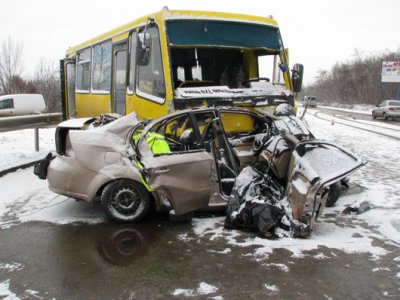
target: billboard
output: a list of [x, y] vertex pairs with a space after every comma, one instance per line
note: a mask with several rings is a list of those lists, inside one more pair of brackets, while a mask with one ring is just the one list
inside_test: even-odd
[[383, 61], [382, 66], [382, 82], [400, 82], [400, 61]]

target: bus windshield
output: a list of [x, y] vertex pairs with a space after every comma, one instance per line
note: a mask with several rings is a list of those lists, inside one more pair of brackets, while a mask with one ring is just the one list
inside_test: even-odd
[[180, 21], [169, 21], [167, 24], [167, 29], [170, 45], [189, 46], [206, 46], [250, 48], [265, 48], [273, 50], [281, 50], [281, 44], [277, 28], [253, 24], [228, 22], [208, 21], [178, 20]]
[[[277, 84], [285, 86], [283, 77], [278, 66], [283, 49], [279, 31], [277, 27], [248, 23], [198, 20], [171, 20], [166, 22], [167, 34], [169, 43], [172, 67], [172, 74], [175, 93], [176, 98], [196, 97], [196, 93], [208, 97], [212, 94], [216, 97], [223, 96], [230, 93], [234, 90], [237, 97], [242, 97], [246, 92], [248, 97], [253, 95], [252, 90], [259, 96], [262, 89], [268, 94], [281, 94], [282, 88], [277, 89]], [[218, 89], [210, 89], [210, 87], [218, 87]]]

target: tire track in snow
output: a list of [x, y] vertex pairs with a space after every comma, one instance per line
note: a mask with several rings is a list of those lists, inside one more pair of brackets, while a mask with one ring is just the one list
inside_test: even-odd
[[[377, 131], [369, 129], [364, 128], [359, 126], [347, 124], [348, 123], [337, 121], [335, 121], [335, 123], [346, 126], [354, 128], [368, 132], [383, 136], [393, 139], [398, 140], [400, 140], [400, 137], [398, 137], [384, 133]], [[316, 112], [314, 115], [316, 118], [330, 122], [333, 120], [326, 118], [319, 116], [318, 117], [319, 112]], [[354, 121], [346, 119], [346, 121], [350, 122], [354, 122]], [[339, 118], [340, 117], [334, 116], [335, 118]]]

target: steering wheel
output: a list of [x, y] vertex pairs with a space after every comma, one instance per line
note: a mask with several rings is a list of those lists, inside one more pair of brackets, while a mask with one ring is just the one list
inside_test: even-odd
[[265, 144], [269, 139], [269, 135], [268, 132], [265, 132], [255, 135], [253, 143], [253, 150], [256, 154], [257, 153], [262, 149]]

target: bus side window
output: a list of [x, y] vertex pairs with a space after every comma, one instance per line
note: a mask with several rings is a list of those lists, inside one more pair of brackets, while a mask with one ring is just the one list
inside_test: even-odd
[[88, 92], [89, 92], [90, 85], [91, 57], [91, 48], [88, 48], [79, 53], [78, 54], [77, 64], [76, 87], [77, 92], [81, 91]]
[[93, 54], [92, 57], [92, 91], [103, 93], [109, 93], [111, 86], [111, 71], [112, 45], [111, 40], [103, 43], [95, 45], [92, 49]]
[[142, 66], [138, 66], [137, 81], [137, 88], [139, 92], [149, 95], [151, 99], [157, 102], [162, 102], [165, 97], [165, 87], [163, 71], [161, 53], [160, 41], [158, 29], [157, 27], [152, 27], [147, 29], [147, 33], [149, 33], [151, 37], [151, 48], [150, 61], [148, 65]]

